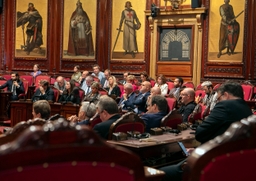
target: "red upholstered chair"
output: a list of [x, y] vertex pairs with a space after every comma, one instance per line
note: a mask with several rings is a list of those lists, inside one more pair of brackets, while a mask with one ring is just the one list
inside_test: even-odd
[[102, 120], [100, 118], [99, 114], [96, 113], [91, 119], [90, 117], [90, 125], [88, 125], [92, 128], [97, 124], [102, 122]]
[[59, 97], [60, 93], [58, 89], [54, 87], [51, 87], [54, 92], [54, 102], [58, 102]]
[[201, 90], [202, 88], [201, 84], [199, 84], [196, 88], [196, 90]]
[[83, 101], [85, 94], [84, 90], [80, 88], [79, 87], [79, 92], [80, 100]]
[[56, 79], [52, 77], [50, 79], [50, 85], [54, 85], [54, 84], [56, 81]]
[[201, 93], [201, 97], [202, 99], [205, 95], [205, 92], [202, 90], [199, 89], [195, 91], [195, 97], [199, 96]]
[[174, 83], [169, 81], [166, 82], [168, 86], [168, 92], [172, 89], [174, 88]]
[[181, 123], [182, 123], [182, 115], [177, 112], [177, 110], [173, 110], [169, 112], [166, 116], [162, 118], [161, 123], [161, 127], [169, 126], [170, 127], [174, 129], [177, 129], [177, 125]]
[[246, 84], [244, 83], [240, 85], [242, 86], [244, 93], [244, 100], [251, 100], [252, 98], [252, 96], [254, 92], [254, 86], [250, 84]]
[[195, 149], [192, 153], [188, 158], [187, 163], [187, 167], [185, 167], [184, 179], [182, 180], [189, 181], [223, 181], [230, 180], [234, 181], [249, 180], [255, 180], [256, 176], [255, 168], [252, 164], [256, 162], [256, 143], [255, 139], [256, 135], [256, 115], [252, 115], [246, 119], [244, 119], [239, 122], [233, 123], [229, 128], [223, 135], [219, 136], [214, 139], [209, 141]]
[[177, 102], [178, 101], [174, 98], [167, 97], [166, 99], [168, 104], [169, 110], [169, 111], [173, 110], [176, 106]]
[[108, 139], [111, 140], [112, 138], [112, 134], [116, 132], [122, 132], [127, 133], [127, 131], [137, 131], [141, 133], [144, 133], [145, 129], [145, 124], [143, 120], [136, 114], [132, 112], [128, 112], [128, 113], [123, 114], [121, 118], [120, 118], [112, 124], [110, 128], [109, 133]]
[[213, 87], [214, 92], [215, 91], [217, 91], [217, 89], [222, 85], [219, 83], [217, 84]]
[[5, 74], [1, 76], [4, 77], [5, 80], [10, 80], [11, 79], [11, 75], [9, 74]]
[[124, 148], [116, 146], [112, 146], [101, 140], [97, 134], [88, 128], [79, 126], [72, 125], [65, 121], [58, 121], [45, 124], [43, 127], [33, 126], [28, 129], [20, 135], [18, 139], [13, 141], [12, 144], [8, 144], [0, 146], [0, 157], [1, 161], [0, 168], [0, 175], [1, 181], [14, 180], [35, 180], [39, 181], [52, 180], [74, 180], [78, 181], [85, 180], [102, 180], [123, 181], [142, 181], [146, 180], [145, 176], [144, 167], [141, 160], [138, 156]]
[[[6, 80], [0, 80], [0, 86], [6, 83], [8, 81]], [[3, 90], [7, 91], [7, 87], [6, 86]]]
[[25, 79], [24, 79], [20, 81], [24, 82], [23, 83], [24, 89], [24, 93], [19, 95], [19, 100], [21, 98], [25, 99], [27, 95], [29, 84], [29, 82]]
[[41, 80], [47, 80], [49, 83], [50, 86], [51, 78], [51, 77], [47, 75], [39, 75], [37, 76], [36, 76], [34, 85], [36, 86], [35, 89], [36, 90], [39, 86], [40, 79]]
[[195, 123], [196, 120], [203, 120], [205, 116], [206, 117], [208, 114], [209, 116], [209, 110], [206, 105], [198, 104], [197, 105], [193, 112], [189, 115], [188, 120], [189, 122], [194, 123]]
[[99, 93], [102, 95], [108, 95], [108, 91], [102, 88], [99, 88]]
[[150, 79], [151, 87], [154, 87], [155, 83], [156, 83], [154, 79], [150, 78], [152, 79]]
[[194, 90], [195, 87], [193, 83], [194, 82], [184, 82], [182, 86], [189, 88], [193, 88]]
[[24, 80], [27, 80], [28, 82], [28, 86], [32, 86], [34, 83], [34, 77], [31, 75], [21, 75], [20, 78]]

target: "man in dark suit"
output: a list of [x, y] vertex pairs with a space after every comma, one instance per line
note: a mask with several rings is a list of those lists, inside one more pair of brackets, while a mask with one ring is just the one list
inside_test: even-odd
[[133, 92], [133, 87], [131, 83], [126, 83], [124, 86], [124, 93], [119, 102], [118, 106], [122, 108], [122, 110], [127, 110], [125, 111], [132, 110], [135, 108], [135, 107], [133, 103], [135, 99], [136, 93]]
[[[202, 123], [202, 124], [197, 127], [195, 135], [197, 141], [204, 143], [224, 133], [229, 127], [233, 123], [249, 116], [252, 115], [252, 111], [244, 100], [243, 97], [243, 90], [240, 84], [232, 82], [227, 82], [219, 87], [217, 92], [218, 96], [217, 99], [217, 103], [210, 114]], [[182, 180], [183, 168], [185, 162], [186, 164], [186, 160], [176, 165], [167, 166], [159, 169], [162, 170], [166, 173], [165, 178], [162, 180], [167, 180], [178, 181]]]
[[39, 84], [40, 84], [39, 88], [36, 91], [32, 97], [32, 101], [35, 102], [35, 101], [42, 100], [53, 101], [54, 97], [54, 93], [52, 89], [50, 88], [49, 84], [50, 83], [46, 80], [41, 79]]
[[103, 139], [108, 139], [109, 131], [110, 127], [116, 120], [120, 118], [120, 116], [117, 104], [112, 98], [106, 95], [102, 95], [104, 96], [101, 96], [97, 105], [97, 111], [100, 116], [100, 118], [102, 121], [102, 122], [95, 125], [93, 129], [94, 131], [100, 135], [100, 137], [105, 138]]
[[146, 103], [149, 96], [150, 95], [151, 83], [147, 81], [143, 81], [145, 82], [142, 82], [139, 94], [136, 97], [135, 95], [135, 99], [133, 103], [135, 106], [134, 111], [139, 114], [146, 112]]
[[141, 117], [144, 121], [146, 125], [146, 132], [150, 132], [150, 130], [151, 128], [160, 127], [161, 121], [163, 117], [167, 114], [168, 106], [168, 104], [166, 98], [161, 95], [154, 95], [156, 96], [152, 96], [150, 103], [147, 108], [148, 110], [149, 111], [141, 116]]
[[0, 86], [0, 89], [2, 89], [6, 87], [7, 87], [7, 91], [12, 92], [12, 95], [11, 100], [18, 100], [18, 96], [23, 93], [25, 92], [24, 89], [23, 83], [19, 78], [19, 74], [15, 72], [12, 72], [11, 75], [11, 79], [9, 80], [4, 84]]

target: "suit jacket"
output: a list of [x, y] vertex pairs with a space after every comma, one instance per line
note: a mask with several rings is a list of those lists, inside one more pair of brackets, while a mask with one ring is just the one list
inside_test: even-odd
[[71, 102], [75, 104], [80, 104], [81, 101], [78, 88], [74, 88], [70, 95], [68, 95], [67, 91], [65, 91], [58, 101], [58, 102], [62, 103], [63, 102]]
[[122, 116], [118, 115], [120, 114], [115, 114], [117, 115], [112, 116], [109, 120], [99, 123], [94, 126], [93, 130], [101, 136], [99, 137], [105, 138], [103, 139], [108, 139], [109, 131], [110, 127], [112, 124], [113, 123]]
[[184, 122], [188, 122], [188, 118], [191, 113], [192, 113], [196, 106], [196, 103], [193, 101], [191, 102], [186, 105], [182, 105], [178, 110], [179, 114], [182, 114], [182, 121]]
[[132, 109], [132, 111], [135, 107], [135, 105], [133, 103], [135, 99], [136, 94], [133, 92], [129, 95], [129, 96], [127, 100], [124, 100], [123, 96], [122, 96], [118, 105], [121, 106], [123, 105], [121, 104], [125, 105], [121, 108], [124, 110], [128, 110]]
[[[19, 84], [19, 89], [17, 86], [16, 89], [16, 95], [12, 95], [12, 100], [17, 100], [19, 95], [25, 92], [24, 90], [24, 86], [22, 80], [21, 82], [20, 80], [16, 82]], [[0, 89], [2, 89], [6, 87], [7, 87], [7, 91], [12, 92], [12, 90], [13, 80], [11, 79], [7, 81], [7, 82], [0, 86]]]
[[137, 106], [136, 107], [138, 108], [138, 114], [143, 113], [141, 112], [145, 112], [147, 111], [146, 108], [146, 103], [148, 98], [150, 94], [150, 92], [147, 92], [143, 94], [141, 93], [140, 93], [136, 96], [134, 101], [133, 104]]
[[247, 104], [243, 99], [237, 99], [235, 100], [224, 100], [217, 103], [213, 109], [208, 117], [206, 117], [202, 124], [197, 127], [195, 136], [198, 141], [202, 143], [206, 142], [214, 138], [219, 135], [223, 134], [229, 127], [233, 122], [240, 121], [240, 120], [249, 116], [253, 114], [251, 110]]
[[99, 92], [97, 94], [93, 95], [92, 96], [92, 92], [86, 95], [85, 96], [83, 100], [83, 101], [87, 101], [92, 102], [96, 105], [98, 102], [101, 95]]
[[116, 85], [111, 91], [110, 93], [109, 90], [111, 88], [106, 88], [107, 92], [108, 90], [108, 95], [111, 96], [112, 95], [116, 95], [116, 97], [120, 97], [121, 93], [119, 86]]
[[159, 113], [146, 113], [141, 116], [141, 119], [143, 119], [145, 123], [146, 127], [145, 130], [146, 132], [150, 132], [150, 130], [151, 128], [160, 127], [162, 118], [168, 113], [161, 112], [157, 112]]
[[44, 95], [42, 95], [42, 94], [39, 88], [38, 88], [32, 97], [32, 101], [34, 102], [38, 100], [48, 100], [53, 101], [54, 97], [54, 92], [49, 86], [46, 90]]

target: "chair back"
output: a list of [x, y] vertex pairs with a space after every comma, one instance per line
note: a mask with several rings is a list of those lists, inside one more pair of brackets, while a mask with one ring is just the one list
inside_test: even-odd
[[203, 120], [205, 116], [206, 117], [208, 114], [209, 116], [209, 107], [205, 105], [198, 103], [200, 104], [197, 104], [193, 112], [189, 115], [188, 120], [191, 123], [195, 123], [196, 120]]
[[29, 86], [29, 82], [27, 80], [22, 78], [21, 80], [23, 83], [24, 89], [24, 93], [19, 95], [19, 98], [23, 97], [25, 99], [26, 98]]
[[90, 127], [93, 128], [94, 128], [95, 125], [102, 122], [102, 120], [100, 118], [99, 114], [96, 113], [91, 119], [90, 117]]
[[177, 129], [177, 125], [181, 123], [182, 123], [182, 115], [178, 113], [178, 112], [175, 108], [175, 110], [170, 111], [166, 116], [162, 118], [161, 123], [161, 127], [165, 127], [166, 126], [170, 127], [174, 129]]
[[80, 88], [78, 89], [79, 91], [80, 100], [83, 101], [85, 94], [85, 93], [83, 89]]
[[24, 80], [27, 80], [28, 82], [28, 86], [32, 86], [34, 83], [34, 77], [31, 75], [21, 75], [20, 78]]
[[247, 101], [252, 99], [252, 96], [254, 92], [254, 86], [250, 84], [246, 84], [244, 83], [240, 85], [242, 86], [244, 93], [244, 100]]
[[109, 135], [108, 139], [112, 140], [112, 134], [116, 132], [122, 132], [127, 133], [127, 131], [137, 131], [141, 133], [144, 133], [145, 129], [145, 124], [143, 120], [136, 114], [132, 112], [128, 112], [124, 114], [116, 121], [110, 126]]
[[174, 88], [174, 83], [169, 81], [166, 82], [168, 86], [168, 92], [170, 92], [170, 90]]
[[10, 80], [11, 79], [11, 75], [9, 74], [5, 74], [1, 76], [4, 77], [5, 80]]
[[217, 89], [222, 85], [219, 83], [217, 84], [213, 87], [214, 92], [215, 91], [217, 91]]
[[206, 93], [202, 90], [198, 89], [195, 91], [195, 97], [199, 96], [201, 93], [201, 98], [204, 98], [205, 94]]
[[155, 83], [156, 83], [154, 79], [150, 78], [152, 79], [150, 79], [151, 87], [154, 87]]
[[58, 89], [54, 87], [51, 87], [54, 93], [54, 102], [58, 102], [59, 97], [60, 93]]
[[144, 169], [143, 165], [139, 157], [124, 148], [111, 146], [104, 141], [100, 139], [98, 135], [91, 130], [83, 126], [77, 126], [64, 121], [60, 120], [48, 123], [43, 126], [44, 127], [32, 126], [20, 135], [18, 139], [14, 140], [11, 144], [7, 144], [0, 146], [0, 157], [1, 161], [0, 168], [0, 176], [2, 181], [13, 180], [36, 180], [40, 181], [51, 180], [105, 180], [107, 175], [109, 180], [118, 181], [140, 181], [145, 180]]
[[108, 95], [108, 91], [102, 88], [98, 88], [100, 89], [98, 90], [101, 95]]
[[[0, 86], [6, 83], [8, 81], [6, 80], [0, 80]], [[7, 91], [7, 87], [6, 86], [3, 90]]]
[[[187, 166], [185, 169], [184, 180], [189, 181], [221, 181], [230, 180], [234, 181], [249, 180], [255, 180], [256, 174], [254, 167], [250, 163], [256, 162], [256, 153], [255, 155], [256, 143], [255, 139], [256, 135], [256, 114], [244, 119], [239, 122], [233, 123], [223, 135], [219, 136], [214, 139], [209, 141], [195, 149], [192, 153], [188, 158], [187, 162]], [[219, 173], [223, 170], [222, 174]]]
[[42, 80], [47, 80], [49, 83], [50, 86], [51, 78], [51, 77], [47, 75], [38, 75], [37, 77], [36, 75], [34, 86], [35, 84], [35, 91], [39, 86], [39, 82]]
[[195, 87], [193, 83], [194, 82], [184, 82], [182, 86], [183, 86], [187, 88], [193, 88], [194, 90]]
[[50, 79], [50, 85], [54, 85], [54, 84], [56, 81], [56, 79], [52, 77]]
[[169, 111], [173, 110], [176, 106], [177, 102], [178, 101], [174, 98], [167, 97], [166, 99], [168, 104], [169, 110]]

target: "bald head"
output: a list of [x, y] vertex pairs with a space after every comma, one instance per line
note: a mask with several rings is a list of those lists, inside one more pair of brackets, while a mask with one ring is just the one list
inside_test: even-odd
[[158, 87], [154, 87], [152, 88], [151, 89], [151, 96], [156, 95], [161, 95], [161, 89]]
[[186, 89], [182, 90], [181, 95], [180, 93], [181, 101], [182, 103], [186, 105], [187, 104], [195, 100], [195, 92], [193, 88], [184, 88]]
[[151, 87], [151, 83], [147, 81], [143, 81], [145, 82], [142, 82], [140, 90], [141, 93], [145, 93], [150, 91]]

